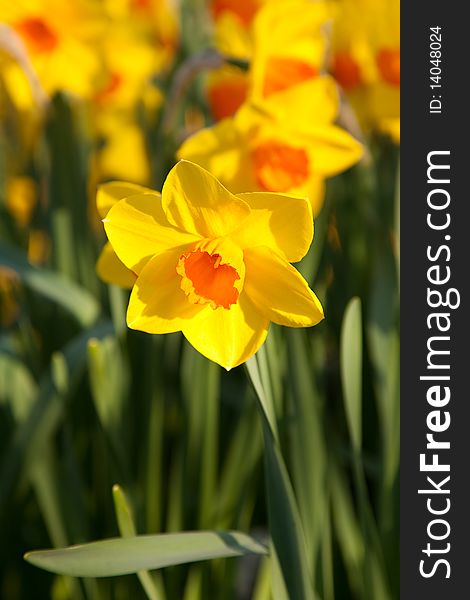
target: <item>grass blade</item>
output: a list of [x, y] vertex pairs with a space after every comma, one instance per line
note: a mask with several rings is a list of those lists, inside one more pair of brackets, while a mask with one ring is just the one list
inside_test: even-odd
[[341, 335], [340, 358], [341, 376], [348, 427], [355, 452], [359, 454], [362, 443], [362, 334], [361, 303], [359, 298], [353, 298], [346, 308], [343, 320]]

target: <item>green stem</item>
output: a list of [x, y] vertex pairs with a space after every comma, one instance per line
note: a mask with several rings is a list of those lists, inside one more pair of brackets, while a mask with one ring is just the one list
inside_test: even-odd
[[265, 471], [269, 526], [273, 546], [279, 562], [287, 591], [290, 600], [314, 600], [314, 595], [310, 575], [308, 571], [304, 533], [292, 487], [279, 445], [273, 403], [262, 382], [258, 360], [255, 356], [246, 363], [247, 373], [255, 391], [262, 422], [264, 450]]

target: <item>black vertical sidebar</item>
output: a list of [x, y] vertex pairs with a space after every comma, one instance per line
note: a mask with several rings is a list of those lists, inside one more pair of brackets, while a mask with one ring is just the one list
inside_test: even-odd
[[464, 3], [429, 0], [425, 2], [402, 2], [401, 10], [401, 360], [401, 600], [470, 598], [470, 318], [469, 312], [470, 248], [470, 189], [467, 180], [470, 176], [470, 103], [469, 82], [470, 28], [464, 16]]

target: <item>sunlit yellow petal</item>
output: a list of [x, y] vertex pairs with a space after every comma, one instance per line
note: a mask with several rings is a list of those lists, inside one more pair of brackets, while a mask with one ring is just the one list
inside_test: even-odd
[[305, 134], [309, 136], [312, 141], [309, 147], [309, 154], [314, 172], [318, 175], [325, 177], [333, 176], [349, 168], [360, 160], [363, 154], [363, 146], [349, 134], [341, 128], [331, 125], [326, 125], [311, 128], [305, 127]]
[[[234, 57], [244, 60], [249, 60], [252, 52], [252, 37], [249, 30], [237, 17], [230, 12], [223, 12], [216, 20], [214, 36], [217, 49], [223, 54], [227, 56]], [[241, 7], [246, 4], [246, 0], [237, 3]]]
[[150, 257], [173, 248], [183, 248], [199, 239], [198, 236], [181, 231], [169, 224], [163, 211], [160, 196], [153, 194], [139, 194], [122, 200], [113, 206], [104, 220], [105, 229], [109, 239], [120, 260], [138, 275]]
[[275, 121], [283, 124], [283, 128], [293, 130], [297, 129], [302, 130], [308, 123], [322, 124], [331, 123], [336, 119], [339, 108], [339, 96], [337, 84], [332, 77], [325, 75], [285, 89], [270, 96], [261, 101], [245, 104], [240, 110], [236, 117], [238, 126], [242, 129], [249, 131], [253, 122], [260, 116], [252, 113], [260, 107]]
[[132, 288], [136, 280], [136, 275], [121, 262], [117, 256], [110, 243], [108, 242], [104, 247], [97, 262], [96, 269], [99, 276], [104, 282], [116, 285], [125, 288]]
[[179, 331], [203, 316], [206, 311], [213, 311], [208, 305], [204, 305], [191, 303], [181, 287], [181, 278], [177, 275], [176, 268], [181, 252], [172, 250], [153, 257], [145, 266], [136, 281], [131, 295], [127, 313], [127, 323], [130, 328], [152, 333], [167, 333]]
[[201, 130], [186, 140], [178, 150], [178, 158], [192, 161], [200, 165], [209, 171], [223, 183], [228, 186], [233, 193], [245, 192], [257, 189], [258, 187], [252, 173], [251, 160], [247, 142], [235, 125], [233, 119], [224, 119], [212, 127]]
[[299, 262], [307, 252], [313, 238], [313, 224], [312, 213], [309, 202], [303, 198], [296, 198], [281, 194], [258, 192], [237, 194], [251, 207], [251, 213], [238, 230], [231, 234], [231, 238], [242, 248], [250, 248], [258, 246], [265, 246], [273, 250], [282, 256], [289, 262]]
[[296, 269], [269, 249], [264, 247], [259, 247], [245, 251], [244, 258], [246, 267], [245, 288], [246, 293], [260, 311], [273, 322], [290, 327], [306, 327], [315, 325], [322, 320], [324, 316], [321, 304], [304, 279]]
[[97, 207], [99, 214], [104, 219], [112, 206], [122, 199], [138, 194], [151, 194], [156, 195], [159, 199], [161, 196], [159, 193], [140, 185], [121, 181], [111, 181], [99, 186], [96, 199]]
[[175, 226], [189, 233], [209, 238], [225, 235], [234, 230], [250, 214], [250, 209], [246, 203], [232, 194], [210, 173], [198, 165], [185, 161], [180, 161], [169, 173], [163, 187], [162, 194], [162, 206], [169, 222]]
[[200, 353], [228, 370], [244, 362], [258, 350], [265, 340], [269, 325], [269, 320], [257, 309], [243, 291], [238, 302], [227, 309], [223, 308], [209, 309], [200, 320], [190, 326], [183, 329], [183, 333], [187, 339]]

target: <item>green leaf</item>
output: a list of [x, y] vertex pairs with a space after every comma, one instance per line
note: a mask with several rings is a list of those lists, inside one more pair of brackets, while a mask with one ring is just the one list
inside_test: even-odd
[[66, 384], [69, 379], [70, 394], [79, 382], [86, 362], [86, 350], [89, 339], [94, 337], [98, 338], [108, 335], [113, 332], [111, 323], [105, 322], [94, 328], [82, 333], [68, 343], [61, 353], [57, 352], [54, 356], [51, 366], [41, 379], [37, 399], [22, 417], [16, 428], [8, 445], [5, 449], [0, 461], [0, 510], [11, 494], [14, 486], [20, 476], [26, 477], [34, 467], [34, 462], [48, 441], [54, 434], [60, 422], [65, 406], [65, 399], [60, 388]]
[[351, 300], [346, 308], [342, 326], [340, 348], [340, 357], [341, 377], [347, 420], [352, 443], [355, 451], [360, 452], [362, 441], [362, 330], [361, 307], [360, 299], [356, 297]]
[[[119, 530], [122, 537], [131, 537], [136, 536], [136, 530], [132, 514], [131, 508], [124, 492], [120, 486], [116, 484], [112, 490], [115, 509]], [[137, 571], [137, 575], [146, 594], [150, 600], [158, 600], [159, 596], [155, 583], [152, 578], [151, 574], [145, 570]]]
[[305, 537], [296, 501], [285, 463], [280, 450], [275, 433], [275, 418], [272, 400], [263, 387], [256, 355], [246, 362], [247, 371], [256, 393], [262, 418], [264, 446], [265, 474], [266, 478], [266, 493], [268, 505], [269, 527], [274, 549], [279, 562], [285, 584], [290, 600], [313, 600], [314, 596], [312, 583], [307, 563]]
[[0, 264], [10, 268], [18, 274], [22, 283], [31, 290], [60, 305], [74, 316], [81, 325], [85, 327], [93, 324], [97, 319], [99, 312], [99, 305], [96, 299], [84, 289], [71, 281], [47, 269], [33, 266], [17, 251], [0, 243]]
[[296, 502], [287, 470], [279, 449], [265, 422], [264, 427], [266, 484], [267, 490], [269, 521], [270, 531], [290, 600], [313, 600], [313, 590], [307, 563], [305, 538]]
[[[259, 400], [263, 414], [267, 421], [270, 431], [276, 440], [278, 437], [277, 427], [274, 403], [272, 397], [266, 392], [266, 388], [263, 386], [260, 369], [257, 356], [252, 356], [245, 364], [246, 368], [257, 398]], [[260, 353], [263, 349], [262, 347], [259, 351]]]
[[129, 389], [129, 366], [121, 346], [115, 336], [108, 336], [102, 339], [91, 338], [88, 343], [88, 371], [92, 396], [97, 414], [104, 430], [109, 438], [124, 473], [128, 468], [128, 458], [125, 445], [126, 437], [126, 428], [125, 405]]
[[79, 577], [105, 577], [135, 573], [142, 570], [157, 569], [169, 566], [218, 558], [242, 556], [248, 554], [267, 554], [267, 547], [244, 533], [231, 531], [227, 532], [206, 531], [113, 538], [54, 550], [33, 551], [25, 554], [25, 560], [36, 566], [51, 572]]

